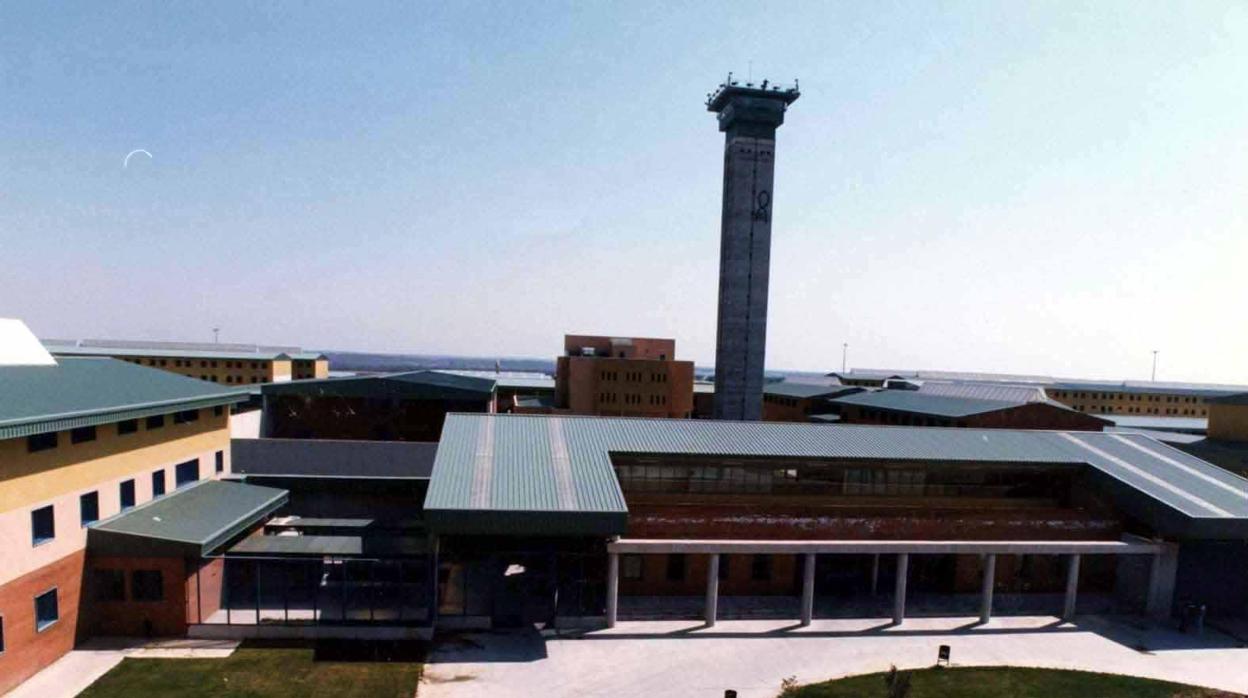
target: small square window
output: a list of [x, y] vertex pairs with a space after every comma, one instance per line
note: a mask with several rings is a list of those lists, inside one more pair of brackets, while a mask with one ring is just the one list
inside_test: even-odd
[[163, 600], [163, 578], [160, 570], [134, 570], [131, 575], [131, 599], [134, 601], [155, 602]]
[[55, 539], [55, 522], [53, 505], [50, 505], [31, 511], [32, 535], [32, 545], [37, 546]]
[[92, 593], [94, 600], [104, 602], [118, 602], [125, 601], [125, 578], [124, 571], [111, 569], [94, 569], [92, 576]]
[[32, 435], [27, 437], [27, 448], [30, 453], [53, 449], [57, 447], [57, 432], [49, 432], [45, 433]]
[[75, 444], [93, 441], [96, 439], [96, 426], [86, 426], [77, 428], [71, 430], [71, 443]]
[[134, 419], [124, 420], [117, 423], [117, 431], [119, 435], [125, 435], [135, 433], [138, 431], [138, 420]]
[[175, 468], [175, 487], [179, 488], [183, 486], [194, 482], [199, 479], [199, 460], [195, 459], [178, 464]]
[[197, 421], [199, 417], [198, 410], [185, 410], [185, 411], [174, 412], [173, 420], [175, 424], [182, 424]]
[[84, 527], [94, 522], [99, 520], [99, 499], [98, 492], [93, 491], [80, 496], [80, 509], [81, 525]]
[[219, 405], [213, 408], [214, 416], [218, 416], [218, 417], [223, 415], [223, 407]]
[[136, 501], [135, 486], [135, 481], [131, 479], [120, 483], [119, 487], [120, 505], [121, 510], [126, 510], [135, 506]]
[[145, 423], [146, 429], [151, 430], [161, 428], [165, 425], [165, 420], [164, 415], [154, 415], [146, 418]]
[[41, 632], [55, 623], [59, 620], [59, 612], [57, 594], [57, 589], [54, 588], [34, 598], [35, 600], [36, 629]]

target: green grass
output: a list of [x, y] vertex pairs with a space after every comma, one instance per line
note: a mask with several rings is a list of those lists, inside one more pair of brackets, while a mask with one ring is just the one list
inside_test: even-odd
[[[1005, 667], [924, 669], [911, 671], [911, 690], [906, 698], [1050, 698], [1234, 698], [1234, 694], [1127, 676], [1074, 671]], [[803, 686], [783, 695], [787, 698], [886, 698], [885, 674], [870, 674]]]
[[[342, 696], [352, 698], [409, 698], [415, 694], [422, 669], [420, 648], [386, 646], [384, 656], [397, 656], [400, 661], [375, 661], [373, 656], [345, 656], [344, 645], [328, 645], [323, 643], [318, 646], [295, 644], [246, 644], [227, 658], [201, 659], [126, 659], [79, 695], [89, 698], [156, 696], [175, 698], [194, 697], [314, 698]], [[372, 645], [356, 644], [355, 649], [371, 649]]]

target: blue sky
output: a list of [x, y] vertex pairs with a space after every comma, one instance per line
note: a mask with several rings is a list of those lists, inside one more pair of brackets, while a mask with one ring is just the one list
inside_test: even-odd
[[[906, 3], [281, 3], [3, 3], [0, 9], [0, 316], [22, 317], [42, 336], [208, 339], [289, 343], [327, 349], [554, 356], [565, 332], [673, 336], [680, 354], [708, 365], [713, 357], [722, 137], [701, 101], [727, 71], [784, 81], [799, 77], [803, 93], [778, 135], [768, 366], [781, 369], [836, 369], [848, 341], [851, 366], [975, 369], [1113, 378], [1147, 378], [1153, 348], [1161, 351], [1159, 379], [1248, 382], [1248, 325], [1242, 318], [1248, 250], [1248, 3], [1207, 2]], [[135, 147], [154, 154], [122, 168], [122, 158]]]

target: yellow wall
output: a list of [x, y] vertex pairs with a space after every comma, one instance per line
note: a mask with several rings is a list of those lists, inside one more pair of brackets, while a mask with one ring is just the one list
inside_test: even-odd
[[296, 380], [328, 377], [328, 359], [322, 359], [312, 360], [310, 359], [294, 359], [292, 365], [292, 379]]
[[[115, 423], [96, 426], [97, 440], [73, 445], [68, 431], [58, 432], [58, 447], [34, 453], [27, 453], [27, 440], [23, 438], [0, 440], [0, 512], [20, 508], [73, 491], [90, 488], [94, 483], [108, 481], [135, 473], [144, 473], [157, 464], [189, 459], [205, 451], [224, 450], [228, 459], [229, 452], [228, 407], [223, 407], [220, 416], [215, 416], [213, 408], [201, 409], [199, 420], [183, 424], [174, 424], [172, 414], [165, 415], [165, 427], [148, 431], [144, 419], [139, 419], [139, 430], [132, 434], [118, 435]], [[171, 492], [174, 484], [171, 480], [168, 485]]]
[[182, 375], [220, 384], [256, 384], [289, 379], [291, 372], [291, 362], [287, 360], [249, 359], [222, 359], [118, 356], [117, 359], [140, 365], [157, 368]]
[[1248, 441], [1248, 405], [1212, 404], [1210, 408], [1208, 430], [1208, 438], [1235, 441]]
[[1149, 394], [1116, 392], [1099, 390], [1067, 390], [1046, 388], [1047, 396], [1082, 412], [1097, 414], [1127, 414], [1180, 417], [1204, 417], [1208, 415], [1208, 407], [1203, 397], [1186, 395], [1170, 394], [1161, 392]]

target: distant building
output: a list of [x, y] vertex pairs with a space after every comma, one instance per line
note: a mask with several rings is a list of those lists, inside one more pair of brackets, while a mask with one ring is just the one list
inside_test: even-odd
[[241, 345], [212, 345], [165, 343], [143, 346], [136, 342], [125, 342], [126, 346], [101, 346], [102, 342], [92, 343], [64, 343], [48, 339], [44, 344], [53, 356], [105, 356], [210, 382], [231, 385], [246, 385], [328, 377], [330, 363], [325, 355], [313, 352], [291, 351]]
[[260, 431], [262, 437], [297, 439], [325, 439], [434, 442], [439, 439], [446, 415], [451, 412], [496, 412], [495, 382], [490, 379], [430, 371], [413, 372], [321, 379], [269, 384], [260, 387], [263, 403]]
[[1044, 389], [1047, 397], [1083, 413], [1113, 415], [1144, 415], [1174, 417], [1208, 417], [1208, 399], [1248, 391], [1248, 386], [1152, 381], [1101, 381], [1065, 379], [1039, 375], [876, 369], [854, 369], [847, 372], [835, 372], [827, 375], [839, 379], [843, 384], [864, 387], [882, 387], [889, 380], [906, 380], [918, 383], [931, 382], [993, 384]]
[[557, 359], [553, 408], [541, 410], [584, 415], [664, 417], [686, 418], [691, 416], [693, 409], [693, 362], [675, 360], [675, 340], [669, 339], [565, 335], [565, 353]]
[[819, 416], [823, 418], [814, 421], [829, 421], [826, 416], [836, 411], [831, 399], [839, 396], [861, 392], [864, 389], [840, 385], [840, 383], [811, 383], [785, 380], [766, 384], [763, 390], [763, 421], [811, 422], [813, 417]]
[[1112, 422], [1079, 412], [1050, 400], [990, 399], [934, 394], [913, 390], [877, 390], [837, 397], [829, 401], [839, 408], [840, 422], [847, 424], [867, 424], [978, 428], [1036, 429], [1076, 431], [1101, 431]]
[[[247, 398], [245, 391], [211, 385], [105, 357], [61, 357], [54, 362], [20, 323], [0, 320], [0, 346], [10, 346], [23, 335], [35, 356], [0, 359], [0, 561], [0, 694], [7, 691], [72, 649], [77, 639], [90, 636], [106, 623], [109, 635], [184, 634], [187, 597], [166, 592], [188, 575], [180, 558], [160, 567], [134, 555], [86, 556], [88, 529], [129, 509], [230, 471], [229, 406]], [[219, 570], [220, 560], [202, 562]]]

